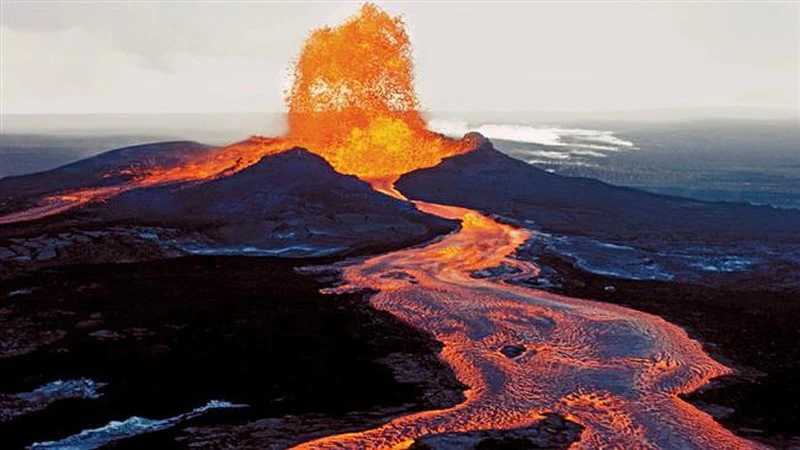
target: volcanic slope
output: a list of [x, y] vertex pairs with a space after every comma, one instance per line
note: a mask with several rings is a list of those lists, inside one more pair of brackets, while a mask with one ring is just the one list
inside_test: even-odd
[[[5, 225], [0, 230], [0, 264], [30, 268], [74, 262], [130, 261], [186, 254], [252, 254], [286, 256], [317, 256], [381, 250], [415, 244], [456, 229], [457, 223], [420, 212], [413, 205], [374, 191], [369, 185], [353, 176], [340, 175], [322, 158], [303, 149], [295, 148], [262, 158], [259, 162], [233, 174], [199, 182], [195, 181], [133, 189], [115, 195], [102, 202], [91, 202], [66, 212], [36, 221]], [[3, 192], [12, 188], [6, 183]]]
[[53, 169], [37, 173], [8, 177], [0, 179], [0, 214], [8, 214], [36, 205], [43, 197], [80, 189], [93, 189], [112, 188], [133, 181], [138, 174], [153, 169], [182, 166], [197, 159], [217, 152], [219, 148], [189, 141], [173, 141], [139, 145], [112, 150]]
[[411, 199], [462, 206], [520, 221], [530, 221], [545, 232], [590, 237], [630, 245], [650, 245], [667, 243], [671, 241], [712, 245], [736, 242], [756, 242], [766, 245], [800, 244], [800, 212], [734, 203], [712, 203], [648, 193], [630, 188], [613, 186], [593, 179], [568, 177], [549, 173], [499, 152], [484, 137], [475, 151], [449, 158], [437, 166], [408, 173], [399, 179], [395, 187]]

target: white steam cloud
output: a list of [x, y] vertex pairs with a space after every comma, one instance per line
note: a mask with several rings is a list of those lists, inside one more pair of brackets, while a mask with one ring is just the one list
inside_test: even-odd
[[545, 149], [528, 147], [503, 148], [501, 143], [498, 148], [532, 164], [565, 164], [573, 166], [594, 166], [591, 160], [605, 157], [611, 153], [638, 149], [633, 143], [614, 135], [613, 131], [576, 128], [566, 128], [550, 126], [537, 126], [513, 124], [494, 124], [490, 123], [474, 125], [464, 121], [432, 118], [429, 122], [429, 127], [433, 130], [451, 137], [458, 138], [471, 131], [475, 131], [490, 139], [515, 143], [545, 146]]
[[[476, 131], [488, 138], [523, 143], [586, 149], [600, 151], [615, 151], [636, 149], [633, 143], [618, 137], [611, 131], [574, 128], [544, 127], [510, 124], [488, 124], [472, 125], [464, 121], [447, 120], [434, 118], [429, 121], [429, 127], [433, 130], [448, 136], [459, 138], [469, 131]], [[599, 152], [594, 153], [573, 151], [572, 153], [590, 156], [597, 156]]]

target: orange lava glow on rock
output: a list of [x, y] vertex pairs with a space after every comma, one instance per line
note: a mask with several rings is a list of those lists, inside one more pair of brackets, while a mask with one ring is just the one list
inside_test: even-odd
[[418, 110], [419, 102], [415, 92], [410, 42], [400, 17], [393, 17], [371, 4], [365, 4], [356, 15], [338, 27], [318, 29], [310, 35], [296, 63], [294, 83], [287, 98], [289, 133], [284, 137], [275, 139], [256, 137], [228, 146], [217, 154], [189, 165], [146, 174], [146, 179], [161, 182], [179, 179], [204, 179], [236, 171], [255, 163], [263, 157], [294, 147], [302, 147], [325, 158], [338, 172], [356, 176], [371, 183], [377, 190], [397, 196], [391, 185], [401, 175], [417, 169], [431, 167], [445, 158], [471, 150], [475, 144], [471, 139], [453, 140], [429, 131], [425, 120]]
[[409, 39], [400, 18], [391, 16], [368, 2], [355, 15], [339, 27], [319, 29], [310, 35], [296, 63], [294, 84], [287, 98], [289, 131], [285, 137], [273, 138], [256, 136], [227, 146], [209, 156], [199, 157], [187, 164], [138, 172], [131, 169], [132, 180], [112, 189], [87, 188], [63, 193], [45, 198], [34, 208], [0, 217], [0, 224], [39, 219], [94, 201], [101, 201], [112, 195], [132, 189], [170, 183], [205, 180], [228, 175], [256, 163], [264, 157], [296, 147], [303, 147], [327, 160], [338, 172], [359, 177], [383, 193], [401, 197], [392, 187], [398, 176], [414, 170], [434, 166], [445, 158], [472, 150], [476, 143], [471, 139], [453, 140], [427, 130], [415, 91]]

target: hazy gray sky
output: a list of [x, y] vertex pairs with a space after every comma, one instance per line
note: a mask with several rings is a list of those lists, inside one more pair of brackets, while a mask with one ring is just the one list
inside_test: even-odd
[[[424, 107], [433, 110], [585, 110], [750, 106], [798, 109], [800, 62], [800, 2], [685, 2], [610, 2], [598, 1], [486, 2], [377, 2], [386, 12], [403, 14], [414, 46], [418, 91]], [[297, 56], [306, 35], [315, 27], [339, 22], [358, 9], [359, 3], [236, 1], [144, 1], [46, 2], [1, 0], [2, 113], [138, 113], [268, 111], [281, 109], [291, 59]]]

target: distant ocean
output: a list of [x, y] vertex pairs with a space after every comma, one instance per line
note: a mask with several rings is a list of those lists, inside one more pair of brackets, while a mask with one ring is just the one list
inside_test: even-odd
[[[526, 121], [524, 116], [487, 120], [473, 117], [468, 120], [455, 120], [444, 115], [430, 118], [431, 129], [459, 138], [469, 131], [478, 131], [491, 139], [499, 150], [547, 171], [567, 176], [590, 177], [613, 184], [633, 187], [653, 192], [711, 201], [741, 202], [785, 208], [800, 208], [800, 123], [795, 120], [674, 120], [669, 122], [624, 120], [565, 120], [555, 123]], [[24, 117], [6, 121], [15, 128], [0, 135], [0, 177], [46, 170], [111, 149], [156, 141], [186, 139], [215, 144], [234, 142], [254, 134], [279, 134], [283, 131], [282, 116], [274, 114], [248, 114], [237, 116], [184, 115], [169, 119], [156, 117], [98, 116], [65, 119], [57, 117], [47, 118], [47, 123]]]
[[432, 119], [431, 127], [449, 136], [461, 136], [466, 131], [477, 131], [491, 139], [499, 150], [547, 171], [561, 175], [593, 178], [613, 184], [634, 187], [652, 192], [710, 201], [741, 202], [785, 208], [800, 208], [800, 124], [796, 121], [765, 120], [761, 121], [729, 120], [690, 121], [666, 123], [649, 122], [645, 123], [602, 121], [589, 121], [564, 125], [485, 123]]

